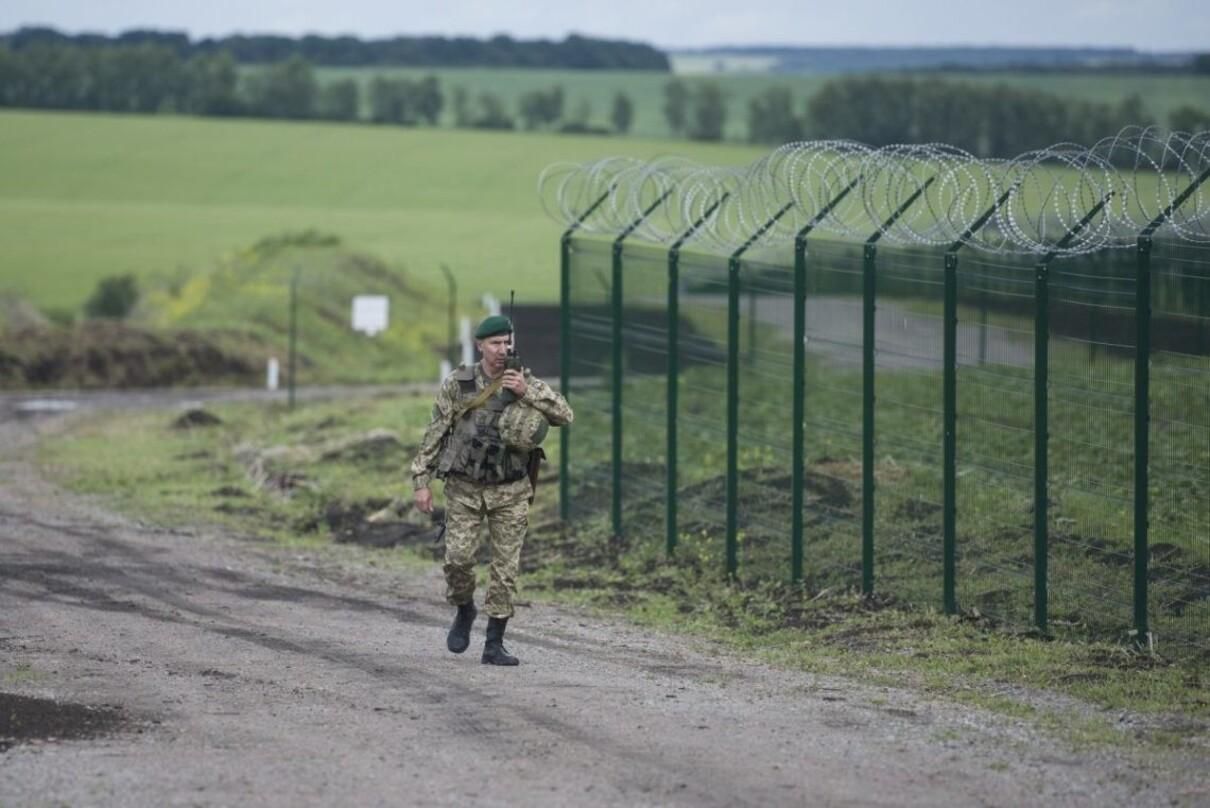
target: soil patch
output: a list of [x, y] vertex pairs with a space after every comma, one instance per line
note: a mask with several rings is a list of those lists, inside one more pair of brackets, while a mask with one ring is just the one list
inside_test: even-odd
[[[436, 508], [430, 517], [415, 512], [410, 503], [401, 503], [378, 499], [370, 499], [353, 503], [333, 502], [328, 503], [320, 520], [313, 521], [304, 527], [311, 530], [318, 528], [320, 522], [327, 525], [335, 542], [357, 544], [381, 548], [389, 548], [404, 544], [434, 547], [441, 536], [444, 522], [444, 509]], [[367, 518], [391, 506], [396, 506], [396, 518], [379, 521], [371, 521]]]
[[188, 429], [196, 427], [206, 427], [219, 425], [223, 423], [219, 417], [206, 410], [198, 408], [193, 408], [186, 411], [174, 420], [172, 425], [174, 429]]
[[31, 387], [134, 388], [227, 383], [242, 384], [258, 382], [267, 352], [255, 334], [214, 331], [155, 331], [118, 322], [94, 321], [71, 327], [33, 326], [6, 329], [0, 342], [0, 387], [15, 389]]
[[64, 740], [94, 738], [114, 733], [128, 723], [129, 719], [119, 708], [107, 705], [95, 706], [44, 699], [0, 692], [0, 754], [19, 743], [43, 740]]

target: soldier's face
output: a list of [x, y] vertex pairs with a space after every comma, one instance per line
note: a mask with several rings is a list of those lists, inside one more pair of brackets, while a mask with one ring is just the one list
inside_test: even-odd
[[494, 376], [503, 371], [509, 343], [509, 337], [506, 333], [489, 337], [483, 340], [477, 341], [477, 346], [483, 357], [484, 366], [490, 375]]

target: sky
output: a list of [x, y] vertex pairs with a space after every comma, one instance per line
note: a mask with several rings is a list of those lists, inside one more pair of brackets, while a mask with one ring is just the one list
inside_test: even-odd
[[1145, 51], [1210, 50], [1210, 16], [1203, 0], [971, 0], [913, 0], [904, 3], [891, 0], [755, 0], [604, 0], [596, 3], [571, 0], [424, 0], [78, 0], [0, 0], [0, 32], [28, 25], [48, 25], [73, 34], [84, 31], [111, 33], [138, 27], [185, 31], [195, 38], [233, 33], [351, 34], [366, 38], [424, 34], [486, 36], [502, 33], [518, 38], [562, 38], [569, 33], [644, 41], [670, 50], [727, 44], [920, 46], [953, 45], [1125, 46]]

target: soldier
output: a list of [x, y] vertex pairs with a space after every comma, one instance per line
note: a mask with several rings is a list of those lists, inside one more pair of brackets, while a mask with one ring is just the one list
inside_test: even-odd
[[482, 664], [518, 665], [518, 659], [507, 652], [502, 643], [507, 621], [514, 614], [513, 603], [520, 558], [541, 450], [539, 446], [549, 425], [561, 426], [572, 422], [573, 414], [565, 399], [526, 369], [507, 367], [511, 355], [513, 325], [507, 317], [495, 314], [484, 319], [474, 334], [481, 361], [470, 367], [461, 366], [443, 381], [432, 411], [431, 419], [411, 468], [415, 503], [420, 512], [431, 513], [433, 504], [430, 482], [434, 476], [445, 480], [446, 512], [446, 549], [444, 569], [447, 601], [458, 609], [447, 637], [448, 651], [461, 654], [469, 645], [471, 628], [477, 614], [473, 599], [479, 530], [484, 516], [488, 522], [491, 549], [490, 580], [484, 603], [489, 617]]

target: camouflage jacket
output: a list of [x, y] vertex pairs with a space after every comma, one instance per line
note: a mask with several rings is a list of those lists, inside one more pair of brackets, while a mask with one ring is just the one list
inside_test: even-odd
[[[444, 379], [435, 400], [430, 419], [416, 456], [410, 467], [415, 491], [429, 486], [441, 451], [443, 439], [452, 427], [457, 403], [460, 399], [459, 385], [456, 371]], [[522, 399], [543, 413], [552, 426], [561, 426], [573, 422], [574, 413], [564, 398], [547, 384], [533, 375], [528, 368], [523, 371], [528, 390]], [[481, 390], [493, 381], [483, 372], [482, 363], [475, 363], [474, 368], [476, 387]]]

